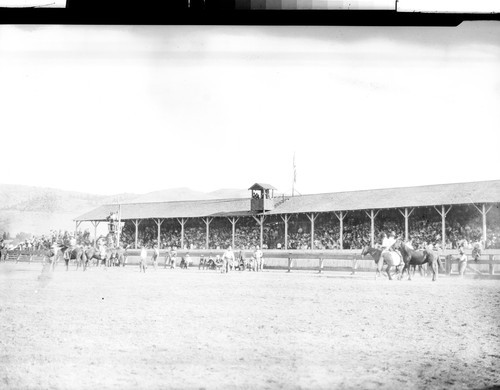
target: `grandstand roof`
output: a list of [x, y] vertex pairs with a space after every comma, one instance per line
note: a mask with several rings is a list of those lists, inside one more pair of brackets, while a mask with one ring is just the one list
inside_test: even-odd
[[[500, 180], [489, 181], [409, 187], [343, 192], [307, 195], [284, 198], [287, 200], [277, 203], [276, 208], [266, 214], [287, 214], [313, 212], [344, 211], [352, 210], [385, 209], [442, 205], [452, 205], [476, 203], [500, 203]], [[255, 214], [250, 211], [250, 198], [234, 199], [142, 203], [121, 204], [121, 219], [179, 218], [247, 216]], [[110, 213], [118, 211], [118, 204], [102, 206], [78, 217], [75, 221], [101, 221], [106, 220]]]
[[432, 206], [437, 205], [452, 205], [476, 203], [495, 203], [500, 202], [500, 180], [488, 181], [435, 185], [356, 191], [306, 195], [291, 197], [281, 205], [268, 214], [316, 212], [379, 209]]
[[[201, 200], [187, 201], [161, 202], [121, 204], [121, 220], [134, 219], [173, 218], [183, 218], [217, 216], [235, 216], [250, 215], [250, 198], [236, 199]], [[107, 204], [97, 208], [76, 218], [75, 221], [105, 221], [111, 212], [118, 212], [119, 205], [115, 204]]]

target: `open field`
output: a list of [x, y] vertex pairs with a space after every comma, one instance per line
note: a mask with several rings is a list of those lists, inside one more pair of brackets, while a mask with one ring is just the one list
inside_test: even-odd
[[148, 269], [147, 274], [140, 274], [137, 267], [91, 269], [87, 272], [65, 271], [61, 263], [50, 277], [41, 277], [41, 263], [1, 263], [0, 271], [0, 387], [16, 389], [171, 388], [256, 388], [313, 389], [346, 388], [485, 388], [500, 384], [500, 281], [440, 276], [436, 283], [416, 275], [412, 282], [402, 281], [374, 280], [372, 272], [353, 276], [338, 272], [332, 273], [268, 271], [262, 273], [240, 272], [221, 274], [213, 271]]

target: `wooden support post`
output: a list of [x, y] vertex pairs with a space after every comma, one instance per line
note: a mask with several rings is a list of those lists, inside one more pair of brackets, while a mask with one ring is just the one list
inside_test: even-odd
[[208, 217], [206, 218], [202, 218], [202, 219], [206, 225], [206, 248], [208, 251], [209, 247], [209, 226], [210, 224], [213, 220], [213, 218]]
[[97, 241], [97, 227], [100, 223], [100, 221], [91, 221], [91, 222], [94, 227], [94, 247], [96, 247]]
[[116, 228], [117, 230], [117, 239], [116, 243], [117, 247], [120, 247], [120, 243], [121, 227], [121, 205], [119, 205], [118, 214], [118, 223]]
[[413, 213], [414, 209], [413, 207], [410, 212], [408, 212], [408, 208], [406, 208], [405, 207], [404, 212], [398, 209], [398, 210], [405, 220], [405, 240], [408, 241], [409, 239], [409, 218], [412, 213]]
[[281, 215], [280, 216], [284, 223], [285, 228], [284, 239], [284, 249], [288, 249], [288, 222], [290, 218], [291, 217], [287, 214], [285, 214], [283, 215], [285, 216]]
[[481, 210], [477, 205], [473, 204], [480, 213], [482, 216], [482, 237], [484, 249], [486, 249], [487, 235], [487, 221], [486, 217], [488, 212], [491, 210], [492, 206], [491, 204], [488, 209], [486, 209], [486, 205], [482, 204]]
[[373, 208], [369, 213], [365, 211], [365, 212], [367, 215], [371, 220], [371, 246], [374, 247], [375, 242], [375, 228], [374, 221], [375, 223], [375, 218], [378, 214], [380, 210], [378, 210], [375, 214]]
[[257, 222], [260, 226], [260, 249], [264, 248], [263, 247], [263, 231], [264, 223], [266, 216], [262, 214], [261, 214], [258, 219], [256, 216], [252, 216]]
[[235, 249], [235, 228], [236, 224], [239, 219], [240, 218], [232, 217], [227, 217], [230, 222], [231, 222], [232, 226], [232, 248]]
[[264, 225], [264, 221], [265, 217], [263, 216], [261, 216], [260, 233], [260, 248], [262, 251], [263, 247], [263, 236], [264, 232], [263, 229]]
[[138, 249], [138, 228], [141, 222], [142, 221], [138, 219], [131, 221], [134, 223], [135, 227], [135, 249]]
[[446, 210], [444, 205], [441, 206], [441, 212], [435, 205], [434, 207], [437, 212], [441, 215], [442, 219], [442, 250], [445, 250], [446, 248], [446, 237], [445, 224], [446, 216], [450, 210], [451, 210], [452, 206], [448, 206], [450, 207]]
[[181, 226], [181, 249], [184, 249], [184, 227], [188, 219], [189, 218], [180, 218], [182, 219], [177, 218], [177, 219]]
[[82, 221], [75, 221], [75, 238], [76, 238], [78, 231], [80, 225]]
[[318, 213], [312, 213], [309, 215], [306, 214], [311, 223], [311, 250], [315, 249], [314, 246], [314, 222], [318, 215]]
[[346, 216], [348, 212], [343, 213], [343, 211], [340, 211], [338, 215], [337, 212], [334, 212], [334, 213], [338, 219], [340, 224], [339, 237], [339, 239], [340, 249], [343, 250], [343, 221]]
[[157, 239], [158, 245], [158, 249], [162, 248], [161, 247], [160, 245], [161, 227], [162, 223], [163, 225], [164, 219], [158, 219], [160, 218], [154, 220], [157, 225], [158, 229]]

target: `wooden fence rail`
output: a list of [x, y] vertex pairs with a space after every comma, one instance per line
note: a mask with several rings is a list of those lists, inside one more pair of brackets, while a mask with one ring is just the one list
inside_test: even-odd
[[[361, 262], [368, 269], [375, 269], [375, 264], [370, 255], [361, 258], [361, 250], [263, 250], [267, 268], [286, 269], [290, 272], [293, 269], [316, 269], [321, 273], [325, 268], [325, 261], [328, 260], [329, 265], [328, 269], [353, 268]], [[488, 265], [488, 273], [491, 275], [495, 274], [495, 266], [500, 266], [500, 250], [484, 250], [478, 262], [472, 260], [471, 251], [466, 251], [469, 260], [467, 269], [475, 273], [485, 275], [476, 266]], [[7, 252], [7, 260], [19, 262], [38, 262], [43, 260], [46, 250], [25, 251], [13, 250]], [[189, 253], [195, 266], [201, 256], [208, 257], [222, 256], [225, 251], [214, 249], [205, 250], [201, 249], [194, 250], [178, 250], [177, 255], [179, 259]], [[458, 264], [458, 250], [446, 250], [439, 253], [444, 264], [446, 274], [452, 273], [453, 266]], [[140, 255], [140, 250], [127, 250], [127, 256], [134, 264]], [[244, 258], [251, 258], [254, 252], [250, 250], [242, 250], [241, 253]], [[160, 259], [166, 256], [167, 250], [160, 250]], [[152, 256], [152, 250], [148, 250], [148, 256]], [[240, 251], [236, 250], [234, 255], [238, 255]], [[2, 260], [6, 259], [2, 255]], [[283, 262], [279, 260], [287, 260]]]

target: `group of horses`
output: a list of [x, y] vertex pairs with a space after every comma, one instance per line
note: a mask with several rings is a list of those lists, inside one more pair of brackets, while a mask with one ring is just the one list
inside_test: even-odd
[[[392, 280], [391, 269], [395, 267], [395, 275], [399, 274], [399, 279], [402, 279], [406, 270], [408, 273], [408, 280], [411, 280], [412, 274], [418, 266], [421, 273], [426, 272], [429, 265], [433, 275], [432, 281], [436, 281], [438, 274], [438, 268], [443, 270], [443, 265], [438, 252], [427, 248], [415, 250], [405, 243], [399, 238], [393, 245], [393, 250], [387, 251], [383, 251], [380, 249], [368, 246], [365, 246], [362, 251], [361, 256], [371, 255], [377, 265], [376, 272], [376, 279], [382, 272], [383, 266], [387, 265], [386, 273], [389, 279]], [[475, 247], [472, 252], [472, 257], [474, 261], [478, 261], [481, 255], [481, 250]]]
[[44, 263], [48, 261], [52, 270], [54, 269], [59, 260], [63, 259], [65, 262], [66, 270], [69, 270], [69, 261], [74, 260], [76, 264], [77, 270], [81, 267], [85, 271], [89, 265], [97, 266], [102, 265], [109, 267], [116, 265], [125, 265], [126, 261], [126, 252], [124, 248], [120, 247], [116, 248], [106, 246], [104, 251], [97, 249], [99, 248], [78, 246], [72, 247], [65, 245], [61, 245], [59, 246], [55, 246], [47, 250], [44, 254]]
[[389, 279], [392, 280], [391, 269], [395, 267], [395, 274], [399, 274], [401, 280], [406, 270], [408, 273], [408, 280], [411, 280], [412, 273], [411, 268], [415, 271], [416, 267], [425, 267], [430, 266], [433, 276], [432, 280], [436, 282], [438, 273], [438, 267], [442, 270], [443, 266], [438, 252], [428, 249], [421, 249], [417, 250], [413, 249], [401, 240], [397, 240], [393, 246], [394, 250], [384, 251], [380, 249], [367, 246], [363, 248], [361, 255], [363, 257], [369, 254], [374, 260], [377, 266], [376, 271], [376, 279], [382, 272], [383, 266], [387, 265], [386, 273]]

